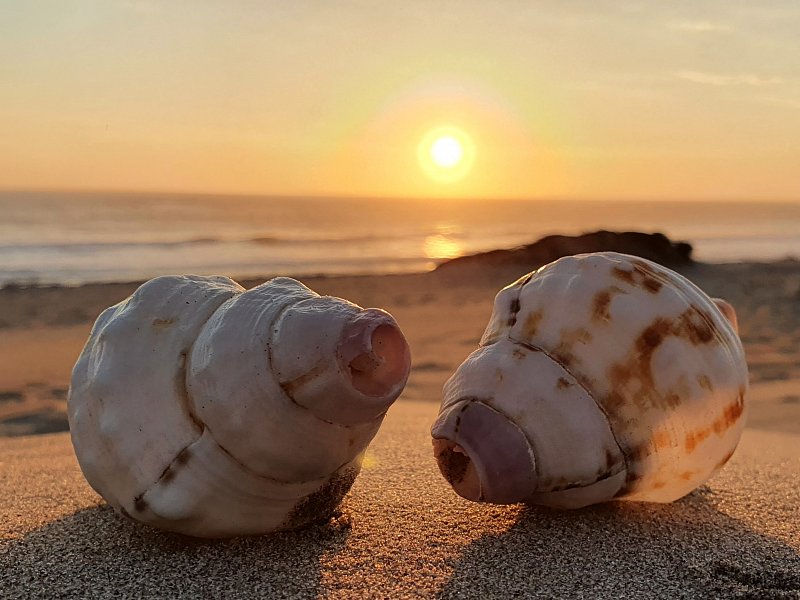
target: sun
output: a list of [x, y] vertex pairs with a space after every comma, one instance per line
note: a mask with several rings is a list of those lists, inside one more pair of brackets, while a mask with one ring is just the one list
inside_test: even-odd
[[442, 135], [433, 142], [430, 148], [430, 154], [431, 158], [436, 165], [443, 168], [451, 168], [456, 167], [463, 157], [464, 151], [460, 141], [451, 135]]
[[418, 158], [423, 171], [431, 178], [439, 182], [446, 183], [458, 181], [464, 178], [471, 170], [475, 155], [475, 147], [469, 136], [460, 129], [452, 126], [442, 126], [431, 130], [424, 136], [418, 147]]

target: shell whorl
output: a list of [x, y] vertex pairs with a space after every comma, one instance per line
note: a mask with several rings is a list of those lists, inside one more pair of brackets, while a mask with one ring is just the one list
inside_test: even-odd
[[[736, 333], [732, 307], [713, 301], [684, 277], [644, 259], [613, 253], [597, 253], [563, 258], [522, 278], [497, 293], [493, 314], [479, 347], [445, 384], [442, 411], [433, 427], [434, 449], [444, 475], [459, 493], [471, 499], [498, 502], [524, 501], [555, 506], [576, 507], [615, 498], [667, 502], [683, 496], [705, 481], [731, 457], [744, 425], [747, 370], [741, 343]], [[501, 415], [506, 423], [493, 433], [465, 432], [458, 415], [477, 401]], [[521, 433], [515, 452], [525, 447], [529, 457], [521, 461], [520, 482], [509, 494], [507, 478], [499, 472], [511, 455], [509, 448], [497, 448], [490, 439], [511, 439], [511, 425]], [[499, 479], [505, 479], [505, 492], [496, 493]], [[481, 437], [479, 452], [474, 437]]]
[[358, 472], [363, 453], [407, 379], [410, 360], [406, 342], [390, 314], [374, 309], [365, 310], [342, 299], [320, 296], [293, 279], [279, 277], [247, 291], [227, 277], [159, 277], [142, 285], [131, 297], [100, 315], [73, 371], [69, 402], [70, 429], [77, 457], [87, 480], [110, 504], [127, 516], [162, 528], [207, 538], [257, 533], [299, 526], [328, 516], [348, 490]]

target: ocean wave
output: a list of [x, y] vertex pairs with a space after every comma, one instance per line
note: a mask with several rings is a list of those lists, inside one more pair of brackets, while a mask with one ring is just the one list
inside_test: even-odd
[[164, 241], [155, 241], [151, 240], [143, 241], [123, 241], [65, 242], [38, 244], [31, 243], [9, 244], [0, 244], [0, 252], [7, 250], [21, 250], [27, 252], [34, 251], [88, 251], [102, 249], [124, 249], [149, 247], [158, 248], [210, 244], [225, 242], [221, 238], [199, 237], [182, 240]]
[[34, 243], [0, 244], [0, 251], [47, 252], [88, 252], [98, 250], [115, 250], [158, 248], [171, 248], [185, 246], [192, 246], [226, 244], [293, 245], [299, 244], [344, 245], [392, 240], [414, 239], [425, 236], [417, 233], [405, 235], [362, 235], [335, 237], [322, 236], [318, 237], [310, 236], [290, 237], [268, 236], [260, 236], [236, 238], [214, 237], [199, 237], [175, 240], [135, 240], [113, 241], [85, 241], [46, 243]]
[[287, 237], [263, 236], [248, 238], [243, 241], [261, 244], [331, 244], [351, 244], [356, 243], [406, 239], [419, 238], [424, 238], [425, 234], [420, 232], [416, 232], [412, 234], [371, 234], [335, 237], [321, 236], [295, 237], [291, 238]]

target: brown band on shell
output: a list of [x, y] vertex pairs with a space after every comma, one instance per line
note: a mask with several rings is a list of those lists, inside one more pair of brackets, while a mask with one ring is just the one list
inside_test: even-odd
[[615, 285], [599, 291], [595, 295], [592, 302], [592, 315], [591, 317], [593, 322], [607, 322], [611, 321], [610, 306], [613, 297], [618, 294], [626, 294], [625, 290]]
[[698, 385], [702, 388], [710, 392], [714, 391], [713, 385], [708, 375], [704, 374], [699, 374], [697, 378]]
[[566, 328], [561, 331], [559, 337], [559, 344], [552, 350], [551, 354], [564, 366], [569, 366], [580, 361], [573, 351], [573, 347], [578, 344], [587, 344], [592, 341], [593, 337], [592, 333], [587, 329], [582, 326], [577, 328]]
[[661, 280], [661, 276], [651, 265], [644, 261], [638, 260], [632, 260], [633, 263], [636, 270], [643, 274], [641, 285], [649, 292], [653, 294], [657, 294], [663, 286], [663, 282]]
[[[642, 408], [649, 406], [662, 409], [674, 408], [680, 405], [686, 396], [685, 388], [677, 388], [657, 393], [652, 370], [652, 359], [655, 352], [668, 337], [675, 337], [686, 340], [693, 345], [709, 344], [719, 340], [713, 328], [713, 320], [701, 309], [690, 306], [675, 319], [657, 318], [641, 332], [626, 360], [611, 365], [607, 371], [611, 390], [604, 403], [611, 418], [612, 431], [617, 425], [616, 416], [622, 405], [631, 401]], [[622, 443], [620, 447], [628, 466], [627, 482], [616, 496], [622, 496], [634, 491], [636, 484], [641, 477], [639, 463], [658, 448], [655, 437], [649, 442], [632, 448]], [[685, 445], [688, 452], [692, 452], [711, 432], [696, 431], [686, 435]], [[622, 390], [637, 389], [631, 397], [627, 397]], [[711, 385], [709, 378], [705, 376], [707, 383]]]
[[592, 306], [592, 321], [610, 321], [610, 316], [609, 308], [611, 302], [612, 296], [609, 290], [601, 290], [596, 293], [593, 299]]
[[527, 339], [533, 339], [544, 316], [542, 309], [528, 314], [523, 327], [523, 332]]
[[744, 411], [744, 391], [740, 390], [737, 399], [725, 407], [720, 415], [708, 427], [688, 433], [685, 439], [685, 447], [687, 452], [691, 453], [696, 449], [698, 445], [712, 434], [722, 435], [738, 421]]
[[[667, 337], [677, 337], [688, 341], [694, 345], [711, 343], [717, 338], [706, 319], [696, 307], [690, 307], [677, 318], [672, 320], [661, 317], [657, 318], [643, 330], [634, 343], [633, 347], [626, 360], [610, 365], [608, 372], [609, 382], [612, 390], [630, 389], [632, 381], [639, 381], [639, 392], [633, 400], [642, 406], [649, 405], [657, 407], [674, 407], [681, 403], [683, 395], [680, 390], [670, 390], [662, 394], [655, 394], [655, 387], [652, 370], [652, 358], [655, 352]], [[627, 400], [619, 392], [612, 392], [607, 398], [607, 404], [610, 410], [614, 411]]]
[[652, 294], [657, 294], [663, 286], [662, 276], [646, 262], [639, 260], [634, 260], [632, 262], [634, 269], [629, 271], [618, 266], [612, 267], [612, 275], [618, 279], [634, 287], [640, 287]]

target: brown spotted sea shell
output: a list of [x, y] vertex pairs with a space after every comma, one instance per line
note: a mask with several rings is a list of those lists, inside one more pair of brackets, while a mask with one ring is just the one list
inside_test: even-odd
[[432, 430], [435, 453], [443, 474], [459, 494], [470, 499], [502, 503], [522, 501], [560, 507], [578, 507], [614, 499], [670, 502], [694, 490], [723, 466], [735, 450], [744, 425], [748, 376], [743, 349], [736, 331], [735, 316], [729, 304], [713, 300], [683, 276], [642, 258], [607, 252], [564, 257], [518, 280], [498, 293], [491, 319], [478, 348], [445, 384], [441, 413]]

